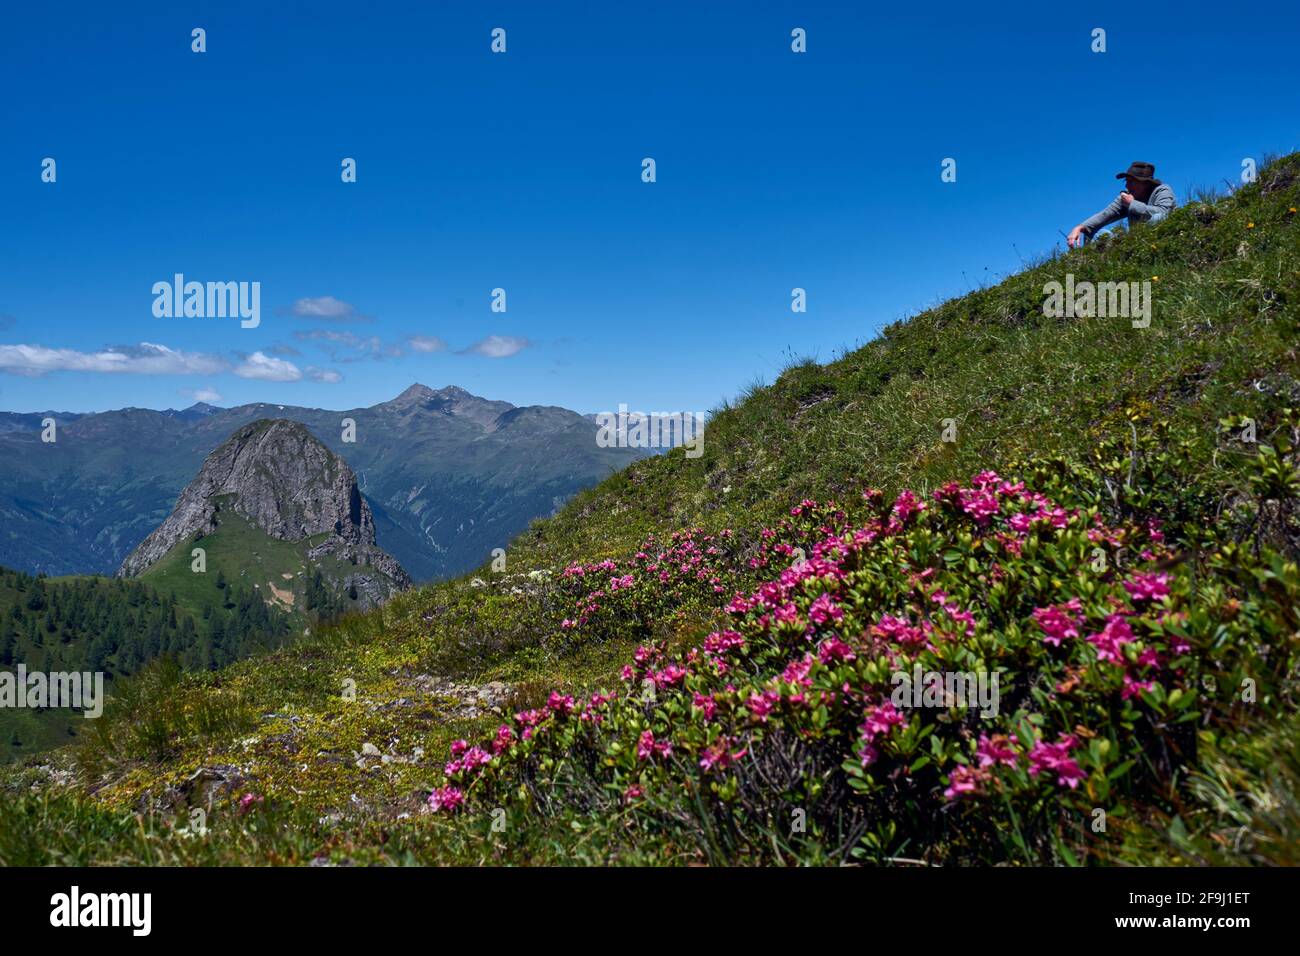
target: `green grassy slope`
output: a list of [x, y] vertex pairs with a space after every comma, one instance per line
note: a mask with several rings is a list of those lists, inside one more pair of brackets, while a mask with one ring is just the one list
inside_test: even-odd
[[65, 710], [0, 709], [0, 762], [11, 760], [50, 750], [72, 742], [85, 724], [81, 713]]
[[[1049, 259], [1002, 282], [888, 327], [876, 341], [823, 366], [807, 360], [788, 368], [773, 385], [755, 387], [710, 419], [703, 456], [691, 462], [679, 453], [640, 461], [579, 497], [554, 520], [538, 523], [515, 543], [522, 564], [555, 562], [624, 552], [650, 530], [701, 523], [717, 527], [771, 519], [798, 498], [848, 494], [863, 486], [929, 488], [1025, 450], [1075, 450], [1088, 446], [1089, 427], [1129, 400], [1142, 400], [1152, 412], [1207, 423], [1247, 405], [1251, 386], [1300, 397], [1293, 352], [1297, 293], [1295, 156], [1273, 167], [1271, 177], [1218, 204], [1192, 203], [1156, 227]], [[1124, 319], [1051, 319], [1043, 317], [1044, 283], [1063, 280], [1068, 271], [1079, 281], [1151, 281], [1156, 311], [1150, 328], [1136, 330]], [[955, 419], [958, 441], [940, 441], [944, 419]]]
[[[877, 340], [826, 365], [803, 362], [714, 415], [698, 461], [677, 452], [637, 462], [528, 529], [507, 550], [506, 568], [404, 594], [373, 614], [348, 618], [301, 646], [202, 677], [158, 677], [123, 696], [94, 737], [61, 757], [82, 781], [105, 781], [92, 799], [80, 788], [14, 803], [0, 820], [0, 861], [301, 862], [316, 854], [357, 861], [572, 862], [692, 860], [662, 820], [629, 844], [630, 810], [597, 822], [544, 783], [560, 771], [544, 763], [502, 785], [499, 800], [529, 793], [508, 834], [494, 832], [485, 807], [455, 818], [419, 813], [431, 788], [439, 784], [449, 741], [492, 732], [504, 714], [545, 704], [554, 688], [574, 695], [617, 684], [620, 667], [640, 642], [689, 647], [727, 618], [721, 607], [733, 592], [766, 579], [747, 565], [758, 552], [758, 528], [773, 524], [803, 498], [852, 500], [863, 487], [928, 491], [984, 468], [1017, 469], [1028, 455], [1062, 454], [1120, 485], [1141, 454], [1145, 494], [1115, 492], [1117, 517], [1162, 514], [1192, 553], [1172, 559], [1200, 572], [1199, 549], [1240, 494], [1247, 454], [1225, 437], [1220, 420], [1249, 415], [1265, 437], [1283, 424], [1286, 407], [1300, 407], [1300, 224], [1300, 156], [1269, 165], [1256, 183], [1221, 201], [1190, 203], [1161, 224], [1040, 263], [1004, 281], [890, 327]], [[570, 562], [617, 561], [621, 573], [647, 536], [691, 527], [736, 531], [718, 559], [727, 593], [631, 611], [571, 629], [576, 590], [559, 575]], [[177, 839], [156, 796], [170, 785], [186, 792], [186, 781], [201, 767], [224, 767], [232, 790], [264, 797], [263, 824], [218, 814], [220, 840]], [[1044, 286], [1069, 272], [1078, 280], [1151, 282], [1155, 306], [1150, 328], [1134, 329], [1127, 319], [1051, 319], [1043, 315]], [[1200, 851], [1195, 831], [1179, 849], [1162, 835], [1169, 804], [1152, 799], [1111, 859], [1186, 861]], [[1280, 730], [1206, 730], [1201, 749], [1235, 776], [1235, 800], [1258, 785], [1262, 759], [1233, 741], [1287, 740]], [[1182, 826], [1212, 834], [1223, 814], [1206, 802]], [[144, 806], [160, 811], [142, 828], [122, 824], [121, 811]], [[46, 782], [45, 772], [30, 766], [11, 779], [15, 787]], [[1083, 501], [1107, 498], [1099, 484], [1076, 489]], [[1289, 533], [1284, 502], [1276, 498], [1283, 543]], [[41, 820], [45, 841], [22, 841]], [[943, 441], [945, 424], [956, 424], [956, 442]]]
[[[314, 572], [318, 570], [330, 582], [341, 580], [349, 570], [347, 564], [330, 555], [319, 561], [308, 560], [308, 551], [327, 536], [321, 535], [299, 541], [284, 541], [270, 537], [231, 508], [222, 508], [220, 526], [201, 537], [180, 541], [153, 565], [140, 575], [141, 579], [199, 613], [206, 607], [216, 607], [225, 600], [219, 580], [240, 589], [253, 589], [269, 604], [291, 617], [299, 630], [309, 621], [313, 596], [308, 593]], [[193, 570], [195, 547], [204, 550], [205, 569], [201, 574]], [[335, 613], [349, 609], [346, 601], [340, 601]]]

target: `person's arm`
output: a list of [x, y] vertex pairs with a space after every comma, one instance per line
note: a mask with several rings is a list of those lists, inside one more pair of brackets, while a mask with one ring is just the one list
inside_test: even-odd
[[1069, 245], [1074, 246], [1080, 233], [1084, 234], [1090, 239], [1100, 229], [1125, 217], [1127, 213], [1121, 201], [1118, 197], [1105, 208], [1075, 227], [1068, 238]]
[[1128, 214], [1140, 217], [1146, 222], [1153, 223], [1162, 220], [1175, 208], [1176, 203], [1172, 190], [1160, 188], [1150, 197], [1150, 201], [1146, 203], [1134, 200], [1128, 204]]
[[1126, 209], [1118, 197], [1106, 207], [1079, 225], [1079, 229], [1085, 233], [1091, 238], [1098, 230], [1126, 217]]

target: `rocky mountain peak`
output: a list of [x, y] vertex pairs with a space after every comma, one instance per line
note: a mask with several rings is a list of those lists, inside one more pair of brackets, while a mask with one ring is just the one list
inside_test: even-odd
[[417, 412], [441, 414], [451, 418], [470, 421], [486, 429], [491, 429], [499, 416], [515, 407], [508, 402], [488, 400], [475, 395], [463, 388], [453, 385], [436, 390], [416, 382], [395, 398], [379, 407], [402, 414]]
[[[394, 588], [407, 588], [411, 579], [396, 561], [377, 546], [372, 508], [359, 491], [356, 476], [346, 462], [317, 439], [302, 423], [283, 419], [261, 419], [240, 427], [207, 457], [198, 474], [182, 492], [171, 515], [126, 558], [117, 574], [122, 577], [140, 574], [160, 559], [178, 542], [220, 527], [223, 509], [229, 508], [274, 539], [296, 542], [310, 538], [308, 559], [332, 554], [362, 569], [371, 567], [380, 575], [361, 575], [362, 581], [349, 581], [378, 601]], [[380, 580], [381, 575], [391, 580], [391, 586]]]
[[385, 404], [394, 405], [408, 405], [421, 403], [436, 397], [438, 393], [426, 385], [415, 383], [408, 387], [400, 394]]

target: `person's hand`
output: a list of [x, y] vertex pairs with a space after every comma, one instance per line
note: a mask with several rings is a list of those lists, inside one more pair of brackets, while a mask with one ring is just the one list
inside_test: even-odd
[[1119, 197], [1121, 203], [1126, 206], [1134, 201], [1134, 197], [1129, 192], [1122, 192]]
[[1067, 243], [1070, 249], [1082, 244], [1082, 231], [1081, 227], [1077, 226], [1072, 229], [1067, 238]]

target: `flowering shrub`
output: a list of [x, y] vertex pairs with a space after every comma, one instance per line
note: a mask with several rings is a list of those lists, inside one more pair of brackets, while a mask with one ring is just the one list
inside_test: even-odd
[[[1136, 514], [1112, 524], [1096, 498], [1074, 492], [1080, 472], [1048, 469], [1039, 491], [988, 470], [924, 496], [907, 490], [893, 500], [869, 490], [853, 518], [838, 506], [805, 500], [777, 527], [763, 530], [752, 556], [742, 561], [730, 533], [678, 532], [662, 543], [650, 540], [629, 564], [574, 565], [563, 572], [576, 609], [561, 625], [570, 632], [648, 621], [665, 609], [712, 602], [727, 621], [683, 653], [650, 640], [623, 669], [624, 690], [579, 701], [555, 694], [546, 708], [518, 713], [481, 747], [458, 744], [429, 805], [438, 810], [514, 802], [552, 812], [561, 804], [583, 814], [620, 809], [647, 832], [669, 833], [719, 859], [763, 858], [798, 845], [816, 844], [826, 857], [886, 858], [901, 851], [966, 858], [1041, 858], [1084, 846], [1095, 807], [1121, 817], [1133, 798], [1158, 800], [1162, 782], [1195, 757], [1194, 723], [1217, 704], [1201, 685], [1214, 672], [1236, 681], [1259, 620], [1233, 604], [1231, 583], [1198, 595], [1156, 521]], [[996, 688], [994, 706], [979, 709], [953, 690], [947, 674]]]
[[636, 636], [648, 634], [651, 621], [662, 620], [669, 611], [680, 611], [697, 601], [699, 596], [721, 587], [720, 576], [723, 552], [716, 537], [695, 529], [676, 532], [661, 547], [652, 534], [625, 567], [610, 559], [590, 564], [575, 563], [565, 568], [560, 577], [564, 590], [575, 602], [572, 614], [561, 622], [562, 631], [609, 634], [626, 633]]

